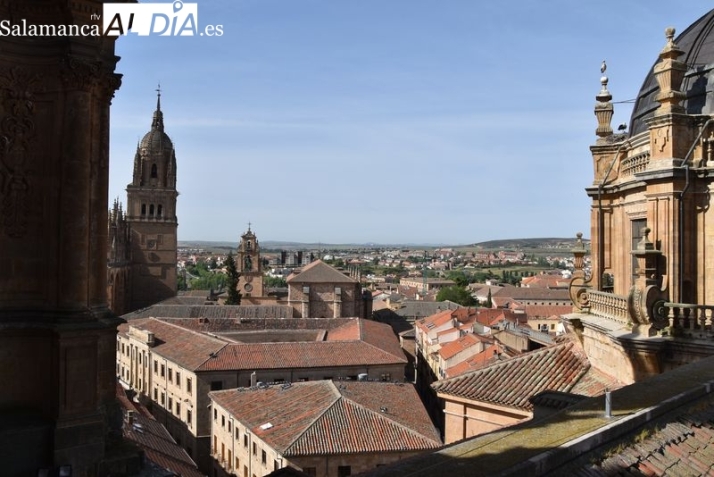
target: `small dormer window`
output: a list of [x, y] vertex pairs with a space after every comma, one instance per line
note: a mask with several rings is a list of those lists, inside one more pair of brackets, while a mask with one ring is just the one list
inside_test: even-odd
[[150, 177], [153, 178], [157, 178], [157, 166], [156, 164], [152, 164], [151, 171], [151, 173]]

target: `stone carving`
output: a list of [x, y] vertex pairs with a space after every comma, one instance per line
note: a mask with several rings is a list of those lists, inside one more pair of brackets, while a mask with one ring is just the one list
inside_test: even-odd
[[35, 112], [32, 91], [40, 81], [39, 76], [19, 67], [0, 69], [0, 223], [0, 231], [12, 238], [21, 238], [27, 233], [28, 197], [32, 186], [28, 178], [28, 170], [30, 166], [31, 146], [35, 131], [35, 125], [33, 118]]

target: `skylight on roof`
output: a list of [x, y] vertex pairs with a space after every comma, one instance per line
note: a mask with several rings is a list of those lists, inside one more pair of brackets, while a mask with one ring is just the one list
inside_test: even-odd
[[260, 426], [261, 431], [262, 430], [266, 430], [269, 429], [273, 427], [273, 424], [269, 422]]

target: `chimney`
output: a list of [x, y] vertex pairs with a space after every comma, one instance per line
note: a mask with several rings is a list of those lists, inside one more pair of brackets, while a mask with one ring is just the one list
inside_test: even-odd
[[255, 371], [253, 371], [250, 376], [250, 383], [251, 387], [255, 387], [257, 384], [257, 375]]

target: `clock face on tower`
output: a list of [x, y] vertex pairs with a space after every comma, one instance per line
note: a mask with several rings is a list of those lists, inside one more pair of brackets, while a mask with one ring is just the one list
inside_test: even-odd
[[244, 286], [244, 290], [247, 292], [251, 292], [253, 288], [253, 286], [251, 284], [247, 283]]

